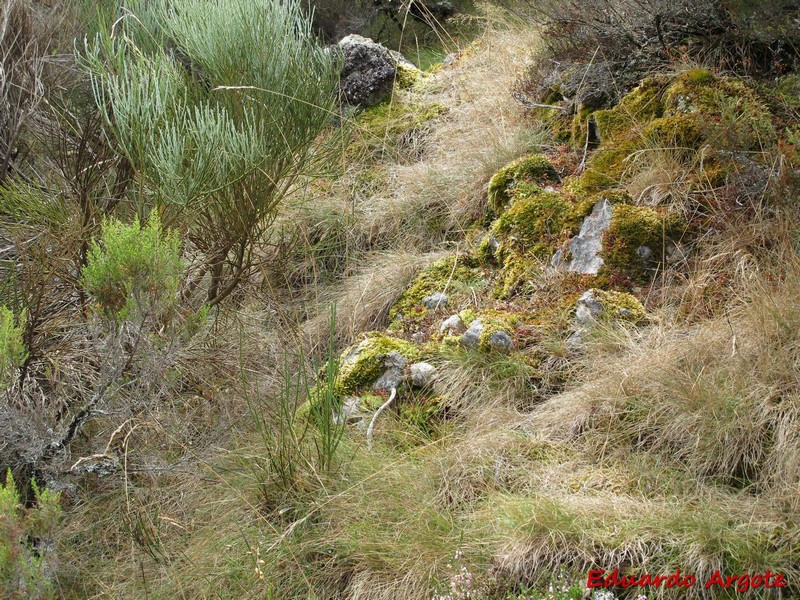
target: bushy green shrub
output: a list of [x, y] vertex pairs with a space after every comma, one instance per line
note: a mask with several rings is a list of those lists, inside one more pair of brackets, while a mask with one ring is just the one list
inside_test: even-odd
[[139, 316], [162, 314], [175, 305], [182, 268], [179, 237], [173, 232], [163, 233], [157, 213], [152, 213], [146, 226], [142, 227], [137, 218], [131, 226], [111, 218], [104, 223], [100, 242], [94, 240], [90, 248], [87, 264], [83, 271], [82, 280], [83, 287], [97, 302], [107, 316], [122, 320]]
[[25, 318], [25, 312], [16, 320], [13, 313], [5, 306], [0, 306], [0, 390], [7, 386], [12, 369], [25, 361], [27, 354], [23, 338]]
[[334, 91], [338, 75], [333, 55], [320, 46], [297, 0], [187, 0], [177, 3], [167, 0], [135, 0], [101, 33], [86, 43], [81, 63], [91, 76], [95, 99], [119, 152], [126, 157], [137, 174], [140, 217], [155, 205], [167, 227], [178, 226], [204, 257], [197, 276], [210, 274], [207, 298], [212, 306], [231, 293], [250, 271], [252, 247], [261, 239], [276, 215], [278, 204], [301, 175], [317, 172], [328, 160], [336, 144], [320, 144], [319, 135], [330, 122], [337, 101]]
[[[6, 484], [0, 484], [0, 590], [5, 598], [24, 598], [34, 600], [42, 600], [56, 597], [55, 589], [50, 577], [48, 561], [50, 560], [52, 537], [61, 517], [60, 494], [47, 489], [41, 490], [32, 480], [32, 487], [35, 495], [36, 505], [30, 509], [25, 509], [21, 502], [19, 493], [10, 470], [6, 474]], [[32, 540], [36, 540], [39, 545], [34, 548]]]

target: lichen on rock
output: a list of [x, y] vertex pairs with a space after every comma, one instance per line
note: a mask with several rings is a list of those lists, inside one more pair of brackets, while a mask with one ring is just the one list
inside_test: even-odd
[[516, 327], [522, 320], [520, 316], [514, 313], [495, 310], [485, 310], [479, 312], [475, 318], [471, 321], [469, 329], [460, 337], [459, 344], [462, 348], [476, 349], [482, 352], [488, 352], [495, 351], [505, 353], [510, 352], [514, 346], [513, 334]]
[[628, 293], [604, 290], [593, 288], [584, 293], [576, 303], [574, 308], [577, 323], [584, 325], [606, 318], [623, 320], [633, 323], [639, 323], [646, 320], [646, 314], [643, 306], [637, 298]]

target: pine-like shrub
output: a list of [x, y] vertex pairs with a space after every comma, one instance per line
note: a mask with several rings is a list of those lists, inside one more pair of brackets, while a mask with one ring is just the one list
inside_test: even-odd
[[118, 150], [128, 159], [136, 173], [139, 191], [135, 195], [140, 217], [155, 205], [161, 214], [164, 225], [188, 232], [188, 241], [205, 257], [195, 281], [210, 273], [207, 297], [212, 306], [231, 293], [250, 271], [252, 250], [272, 223], [281, 200], [302, 175], [317, 172], [335, 145], [315, 143], [331, 120], [336, 101], [335, 87], [338, 77], [334, 57], [320, 45], [298, 0], [187, 0], [177, 3], [167, 0], [140, 0], [127, 3], [124, 11], [95, 38], [87, 41], [81, 63], [91, 76], [96, 101]]

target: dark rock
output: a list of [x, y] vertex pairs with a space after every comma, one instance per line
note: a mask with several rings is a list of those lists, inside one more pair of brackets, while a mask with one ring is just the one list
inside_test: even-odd
[[417, 69], [414, 65], [405, 59], [401, 54], [391, 51], [370, 39], [357, 35], [349, 35], [338, 42], [337, 48], [342, 60], [339, 87], [345, 103], [363, 108], [376, 105], [389, 97], [397, 77], [398, 66], [407, 69]]
[[488, 342], [489, 346], [493, 349], [500, 352], [510, 352], [513, 348], [513, 340], [507, 332], [501, 330], [495, 332], [489, 337]]
[[483, 333], [484, 325], [480, 319], [475, 319], [461, 338], [460, 343], [463, 346], [467, 348], [476, 348], [480, 341], [481, 334]]
[[349, 36], [343, 40], [339, 44], [343, 57], [343, 65], [340, 77], [340, 89], [344, 100], [347, 104], [364, 107], [372, 106], [379, 103], [390, 95], [396, 75], [396, 69], [387, 50], [379, 47], [357, 43], [342, 43], [355, 36]]

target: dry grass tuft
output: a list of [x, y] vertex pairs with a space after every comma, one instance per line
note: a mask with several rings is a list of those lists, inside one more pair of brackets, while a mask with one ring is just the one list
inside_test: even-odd
[[364, 266], [338, 285], [321, 290], [315, 304], [322, 307], [318, 313], [313, 315], [301, 325], [304, 336], [311, 348], [324, 348], [327, 344], [330, 329], [327, 308], [331, 303], [335, 303], [337, 308], [336, 337], [337, 346], [349, 345], [363, 332], [383, 329], [386, 325], [389, 310], [419, 271], [442, 257], [444, 253], [415, 254], [399, 252], [395, 253], [384, 253], [364, 257]]

